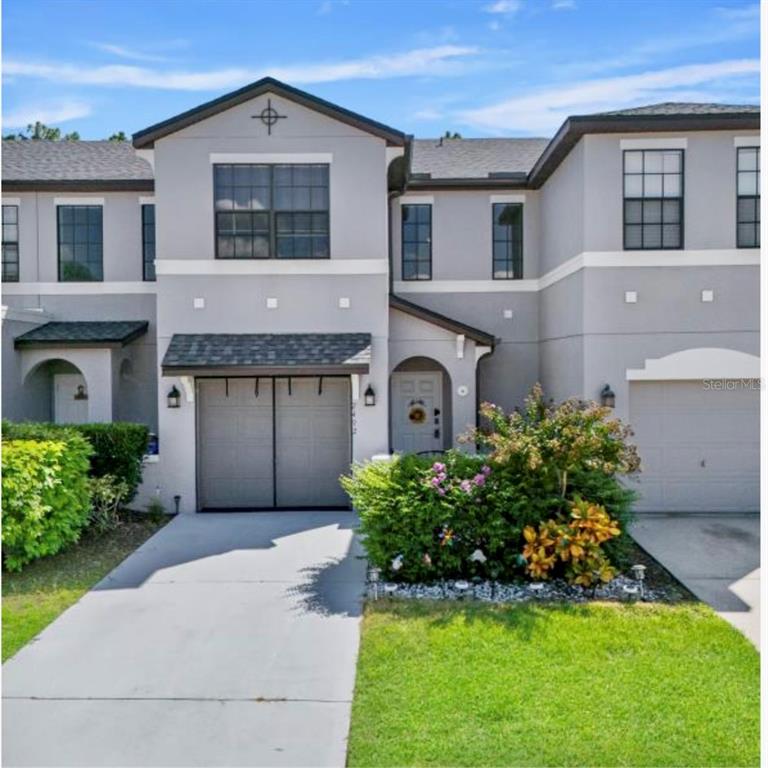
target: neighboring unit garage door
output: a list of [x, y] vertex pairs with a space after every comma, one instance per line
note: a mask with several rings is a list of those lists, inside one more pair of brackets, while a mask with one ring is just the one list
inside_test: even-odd
[[643, 496], [636, 508], [645, 511], [706, 511], [717, 512], [758, 511], [759, 504], [759, 389], [741, 386], [741, 382], [726, 382], [723, 389], [706, 388], [704, 381], [671, 381], [667, 382], [631, 382], [630, 387], [630, 420], [642, 462], [642, 471], [635, 486]]
[[349, 469], [351, 454], [350, 416], [350, 383], [348, 378], [262, 378], [198, 379], [198, 479], [200, 508], [237, 509], [346, 506], [348, 500], [339, 483], [339, 476]]

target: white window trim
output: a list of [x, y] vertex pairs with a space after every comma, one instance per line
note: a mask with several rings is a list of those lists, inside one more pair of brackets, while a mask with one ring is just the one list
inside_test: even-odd
[[670, 149], [687, 149], [687, 137], [668, 137], [666, 138], [648, 138], [620, 139], [620, 146], [621, 150], [628, 150], [655, 149], [659, 150]]
[[139, 196], [139, 205], [155, 205], [155, 196]]
[[502, 194], [498, 195], [490, 195], [490, 204], [512, 204], [517, 203], [524, 204], [526, 199], [525, 194]]
[[20, 198], [8, 197], [2, 196], [2, 205], [11, 205], [15, 206], [20, 207], [21, 203]]
[[417, 205], [421, 204], [426, 205], [434, 205], [434, 196], [430, 195], [417, 195], [405, 195], [398, 198], [400, 205]]
[[54, 197], [54, 206], [104, 206], [105, 198], [103, 197]]
[[211, 164], [247, 163], [252, 164], [304, 164], [314, 163], [331, 164], [333, 160], [333, 153], [210, 153], [209, 158]]
[[761, 143], [761, 137], [758, 135], [754, 136], [738, 136], [734, 137], [734, 146], [738, 148], [739, 147], [760, 147]]

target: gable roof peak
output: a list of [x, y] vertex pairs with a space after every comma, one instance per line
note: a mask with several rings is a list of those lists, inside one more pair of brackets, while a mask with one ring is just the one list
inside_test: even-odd
[[153, 147], [155, 141], [195, 123], [199, 122], [266, 93], [273, 93], [305, 107], [383, 139], [391, 146], [404, 146], [407, 138], [403, 132], [320, 98], [278, 80], [270, 76], [266, 76], [254, 82], [137, 132], [133, 136], [133, 145], [136, 149]]

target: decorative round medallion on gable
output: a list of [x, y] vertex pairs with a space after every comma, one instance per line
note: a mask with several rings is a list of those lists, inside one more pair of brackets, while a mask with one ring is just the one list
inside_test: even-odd
[[284, 119], [288, 116], [279, 114], [275, 108], [271, 105], [271, 98], [268, 98], [266, 107], [264, 107], [258, 115], [254, 115], [251, 117], [260, 119], [263, 124], [267, 126], [268, 131], [268, 135], [271, 135], [272, 127], [277, 123], [279, 119]]

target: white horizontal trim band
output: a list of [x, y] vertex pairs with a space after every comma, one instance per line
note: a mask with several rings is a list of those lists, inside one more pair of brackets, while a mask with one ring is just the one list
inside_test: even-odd
[[140, 196], [139, 199], [139, 203], [140, 205], [149, 204], [154, 205], [155, 203], [155, 197], [153, 196]]
[[276, 163], [296, 164], [303, 163], [332, 163], [333, 153], [210, 153], [210, 163], [253, 163], [257, 164]]
[[620, 149], [625, 150], [654, 149], [687, 149], [687, 137], [674, 137], [662, 138], [658, 138], [650, 138], [620, 139]]
[[153, 294], [157, 292], [156, 283], [139, 281], [116, 281], [114, 282], [68, 282], [64, 283], [54, 282], [31, 282], [3, 283], [2, 288], [3, 295], [78, 295]]
[[255, 260], [225, 260], [221, 259], [175, 260], [160, 259], [155, 261], [156, 274], [161, 276], [184, 275], [216, 276], [239, 275], [344, 275], [367, 274], [386, 274], [388, 270], [388, 262], [384, 259], [333, 259], [311, 260], [277, 260], [273, 259]]
[[760, 249], [727, 249], [729, 250], [646, 251], [584, 252], [570, 259], [537, 279], [509, 280], [473, 280], [395, 281], [394, 288], [395, 292], [412, 293], [464, 293], [529, 292], [542, 290], [585, 268], [638, 268], [720, 266], [760, 266]]
[[20, 198], [16, 197], [10, 197], [2, 196], [2, 205], [11, 205], [20, 206]]
[[497, 195], [491, 195], [490, 200], [491, 204], [521, 203], [525, 203], [526, 197], [524, 194], [501, 194]]
[[54, 197], [54, 205], [58, 206], [67, 205], [80, 205], [84, 206], [89, 205], [104, 205], [105, 197], [98, 197], [69, 196], [65, 197]]

